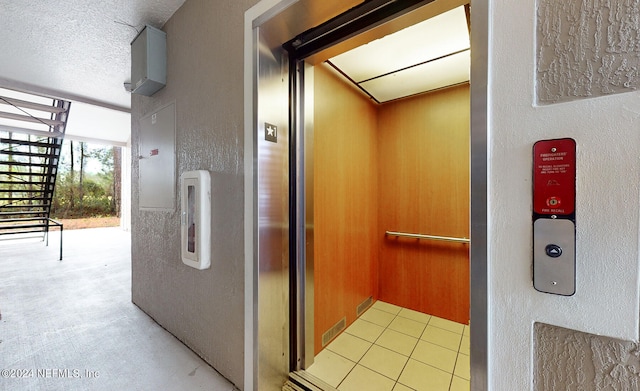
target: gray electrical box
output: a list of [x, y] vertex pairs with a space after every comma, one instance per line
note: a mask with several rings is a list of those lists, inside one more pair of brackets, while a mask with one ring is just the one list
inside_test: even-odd
[[176, 190], [176, 159], [175, 140], [176, 134], [175, 103], [173, 102], [145, 116], [140, 119], [140, 132], [138, 158], [139, 164], [139, 209], [144, 210], [160, 210], [171, 211], [175, 210]]
[[136, 37], [131, 44], [131, 83], [132, 93], [150, 96], [162, 88], [166, 85], [166, 33], [156, 28], [147, 25]]

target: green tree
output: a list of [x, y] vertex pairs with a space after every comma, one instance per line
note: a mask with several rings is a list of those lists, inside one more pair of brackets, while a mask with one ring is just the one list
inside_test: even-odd
[[64, 149], [65, 153], [61, 156], [56, 187], [56, 191], [52, 205], [52, 215], [58, 218], [70, 218], [112, 216], [119, 214], [119, 197], [116, 197], [116, 191], [115, 179], [119, 180], [119, 175], [115, 175], [114, 150], [120, 151], [118, 147], [100, 147], [81, 142], [65, 141], [69, 147]]

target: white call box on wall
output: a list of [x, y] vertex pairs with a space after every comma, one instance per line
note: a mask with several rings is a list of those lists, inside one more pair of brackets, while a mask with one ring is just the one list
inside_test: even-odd
[[183, 172], [181, 179], [181, 256], [183, 263], [200, 270], [210, 268], [211, 242], [211, 186], [210, 173], [205, 170]]

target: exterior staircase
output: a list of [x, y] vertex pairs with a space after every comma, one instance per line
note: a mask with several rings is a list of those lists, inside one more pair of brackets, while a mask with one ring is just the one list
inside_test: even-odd
[[55, 187], [62, 144], [64, 137], [71, 102], [62, 100], [33, 96], [33, 99], [23, 99], [23, 93], [20, 99], [0, 95], [0, 239], [12, 238], [41, 237], [48, 242], [49, 231], [52, 226], [60, 227], [60, 260], [62, 260], [62, 224], [50, 218], [51, 206]]

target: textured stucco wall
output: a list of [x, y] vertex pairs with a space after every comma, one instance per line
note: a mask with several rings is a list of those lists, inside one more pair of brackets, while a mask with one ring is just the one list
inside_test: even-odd
[[638, 343], [609, 338], [588, 334], [544, 324], [535, 324], [534, 329], [534, 340], [535, 348], [534, 391], [549, 391], [564, 390], [568, 391], [591, 390], [600, 390], [623, 391], [640, 389], [640, 347]]
[[[238, 386], [243, 386], [244, 316], [243, 178], [243, 28], [244, 12], [257, 1], [207, 0], [188, 0], [166, 24], [168, 58], [167, 86], [152, 97], [132, 96], [132, 151], [138, 151], [140, 118], [175, 100], [176, 114], [176, 148], [177, 176], [187, 170], [206, 169], [212, 173], [212, 262], [210, 270], [198, 271], [182, 264], [180, 257], [180, 220], [178, 206], [174, 212], [139, 211], [138, 160], [134, 159], [132, 166], [132, 298], [136, 304]], [[177, 189], [176, 207], [180, 201], [180, 195]]]
[[[537, 59], [536, 24], [541, 7], [548, 3], [534, 0], [491, 0], [489, 12], [489, 172], [488, 189], [489, 207], [488, 226], [489, 248], [489, 389], [493, 391], [530, 390], [533, 383], [533, 324], [537, 322], [630, 341], [637, 340], [639, 335], [638, 262], [640, 179], [640, 159], [638, 153], [640, 142], [640, 91], [608, 95], [550, 105], [537, 105], [535, 88]], [[532, 197], [531, 192], [532, 146], [537, 140], [572, 136], [577, 143], [576, 224], [576, 294], [570, 298], [536, 292], [532, 286]], [[590, 1], [559, 1], [577, 7]], [[605, 7], [614, 1], [600, 1], [597, 7]], [[556, 15], [556, 19], [566, 20], [566, 15]]]
[[[640, 142], [640, 93], [634, 92], [540, 107], [535, 106], [537, 1], [490, 0], [489, 109], [489, 273], [489, 390], [530, 390], [533, 383], [533, 323], [538, 322], [629, 340], [638, 340], [639, 309], [638, 258], [640, 160], [637, 153]], [[168, 34], [168, 86], [151, 98], [132, 96], [132, 145], [136, 152], [139, 133], [138, 119], [168, 103], [176, 101], [178, 174], [190, 169], [210, 169], [213, 183], [212, 268], [203, 272], [183, 266], [179, 257], [179, 213], [138, 211], [138, 163], [133, 159], [132, 243], [133, 301], [240, 387], [243, 381], [243, 194], [242, 31], [244, 10], [257, 1], [189, 0], [164, 27]], [[578, 143], [577, 214], [577, 294], [571, 298], [547, 295], [534, 291], [531, 281], [531, 145], [539, 139], [573, 137]]]
[[630, 91], [640, 88], [640, 2], [636, 0], [595, 0], [575, 1], [539, 0], [537, 32], [538, 44], [537, 74], [538, 88], [537, 94], [539, 103], [549, 103]]

